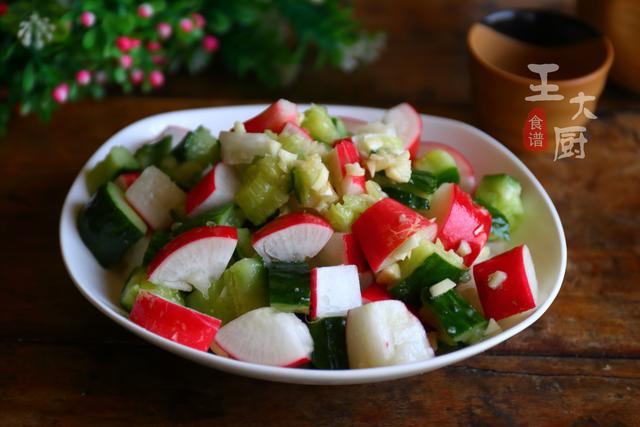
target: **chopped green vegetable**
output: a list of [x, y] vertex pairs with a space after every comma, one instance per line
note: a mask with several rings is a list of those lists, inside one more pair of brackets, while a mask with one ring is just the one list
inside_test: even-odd
[[480, 182], [475, 193], [476, 200], [485, 207], [490, 207], [504, 216], [510, 225], [510, 231], [513, 232], [520, 223], [524, 215], [524, 209], [521, 197], [521, 187], [518, 181], [506, 174], [485, 175]]
[[469, 345], [481, 340], [489, 322], [455, 291], [455, 289], [451, 289], [437, 296], [433, 297], [428, 289], [424, 288], [421, 295], [422, 301], [425, 307], [433, 316], [437, 321], [439, 334], [445, 343], [451, 345], [455, 345], [461, 343]]
[[397, 183], [382, 175], [376, 175], [374, 179], [381, 187], [384, 192], [390, 197], [413, 209], [421, 210], [425, 210], [429, 208], [429, 202], [428, 198], [437, 188], [437, 179], [431, 173], [417, 170], [412, 170], [409, 182], [405, 183]]
[[78, 230], [82, 240], [102, 266], [106, 268], [112, 266], [120, 260], [126, 251], [130, 247], [146, 234], [147, 228], [145, 223], [127, 203], [121, 190], [112, 181], [99, 188], [82, 212], [78, 219]]
[[436, 149], [426, 153], [424, 156], [414, 161], [414, 168], [421, 171], [429, 172], [436, 180], [438, 186], [444, 183], [459, 183], [460, 179], [460, 175], [455, 160], [447, 151], [440, 149]]
[[273, 262], [268, 268], [269, 301], [271, 306], [281, 311], [308, 314], [310, 305], [310, 268], [306, 262], [293, 263], [277, 262]]
[[152, 283], [147, 280], [146, 272], [144, 268], [140, 267], [132, 271], [123, 288], [120, 295], [120, 305], [127, 311], [131, 311], [137, 296], [140, 290], [145, 290], [177, 304], [182, 305], [186, 305], [181, 291]]
[[307, 130], [315, 140], [331, 145], [334, 142], [339, 139], [341, 134], [329, 115], [325, 107], [313, 104], [310, 108], [305, 111], [301, 126]]
[[162, 161], [171, 151], [172, 141], [172, 137], [169, 135], [154, 143], [148, 143], [139, 148], [135, 153], [135, 157], [142, 167], [145, 168], [151, 165], [160, 165]]
[[289, 200], [289, 194], [292, 186], [290, 173], [282, 171], [279, 167], [276, 160], [272, 157], [267, 156], [257, 161], [248, 168], [244, 174], [243, 179], [243, 184], [235, 196], [235, 200], [246, 216], [255, 226], [263, 223], [276, 212], [284, 204]]
[[346, 317], [326, 317], [308, 323], [309, 330], [314, 341], [314, 348], [312, 356], [312, 362], [315, 367], [321, 369], [348, 369], [349, 367], [346, 344]]
[[121, 146], [114, 146], [109, 152], [105, 158], [94, 166], [95, 167], [86, 173], [86, 180], [89, 191], [92, 195], [101, 186], [114, 179], [122, 173], [140, 171], [141, 169], [140, 165], [136, 159], [129, 150]]

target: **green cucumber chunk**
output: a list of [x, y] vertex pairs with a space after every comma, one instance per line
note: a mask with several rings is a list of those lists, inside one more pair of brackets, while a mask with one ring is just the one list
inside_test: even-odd
[[209, 129], [199, 126], [196, 130], [188, 132], [183, 139], [171, 152], [178, 162], [193, 161], [199, 161], [205, 164], [213, 163], [219, 160], [219, 143], [217, 139], [213, 137]]
[[349, 132], [348, 132], [344, 123], [341, 118], [333, 116], [331, 116], [331, 119], [334, 126], [338, 134], [338, 138], [336, 139], [341, 139], [345, 138], [349, 136]]
[[173, 239], [172, 233], [167, 230], [156, 230], [152, 234], [148, 245], [143, 257], [143, 265], [148, 266], [149, 264], [161, 249]]
[[429, 172], [422, 171], [414, 169], [412, 171], [410, 180], [405, 183], [397, 183], [382, 175], [376, 175], [374, 181], [378, 183], [383, 191], [390, 197], [413, 209], [421, 210], [425, 210], [429, 208], [429, 202], [428, 197], [437, 189], [438, 185], [437, 179]]
[[459, 282], [466, 270], [461, 257], [452, 251], [445, 251], [440, 242], [436, 243], [422, 241], [419, 246], [413, 249], [409, 257], [399, 263], [402, 280], [389, 289], [391, 296], [413, 305], [419, 304], [420, 294], [423, 289], [428, 289], [433, 285], [447, 278], [455, 282]]
[[172, 142], [172, 136], [166, 136], [154, 143], [148, 143], [139, 148], [135, 153], [135, 158], [143, 169], [151, 165], [159, 165], [163, 159], [171, 152]]
[[314, 154], [303, 161], [299, 161], [292, 171], [293, 182], [293, 186], [296, 198], [302, 207], [312, 208], [321, 211], [325, 210], [330, 204], [338, 201], [338, 196], [329, 181], [329, 172], [318, 154]]
[[476, 200], [481, 204], [486, 207], [488, 206], [501, 213], [509, 223], [511, 232], [515, 230], [520, 223], [524, 215], [524, 209], [521, 197], [521, 186], [518, 181], [506, 174], [486, 175], [481, 180], [476, 190], [475, 195]]
[[187, 306], [201, 312], [217, 318], [226, 323], [254, 309], [269, 305], [267, 282], [267, 273], [261, 261], [255, 258], [245, 258], [235, 263], [225, 271], [221, 277], [209, 288], [206, 296], [194, 289], [186, 298]]
[[507, 241], [510, 240], [510, 225], [508, 221], [504, 215], [499, 211], [486, 203], [482, 200], [477, 198], [473, 200], [478, 204], [484, 206], [489, 212], [491, 216], [492, 220], [491, 229], [489, 239], [492, 241], [499, 240], [503, 240]]
[[327, 111], [326, 107], [317, 105], [313, 105], [305, 111], [301, 126], [304, 128], [311, 134], [312, 138], [319, 141], [330, 145], [340, 138], [340, 133]]
[[126, 251], [130, 247], [146, 234], [147, 228], [145, 223], [127, 203], [121, 190], [113, 182], [109, 182], [105, 185], [100, 187], [79, 216], [77, 224], [80, 237], [101, 265], [106, 268], [112, 266], [120, 260]]
[[426, 153], [426, 154], [414, 162], [414, 167], [419, 170], [431, 173], [435, 177], [438, 186], [444, 183], [459, 183], [460, 179], [460, 176], [457, 165], [454, 158], [446, 151], [441, 149], [436, 149]]
[[245, 221], [245, 216], [239, 207], [238, 207], [231, 202], [223, 205], [212, 208], [192, 218], [186, 218], [182, 223], [177, 223], [173, 229], [175, 235], [180, 234], [187, 231], [201, 226], [222, 225], [236, 227], [241, 227]]
[[312, 362], [315, 367], [321, 369], [331, 369], [333, 370], [349, 368], [346, 344], [346, 334], [345, 330], [346, 324], [346, 317], [328, 317], [312, 321], [307, 323], [314, 342], [314, 349], [312, 355]]
[[428, 288], [423, 288], [421, 296], [424, 306], [433, 316], [437, 321], [440, 338], [446, 343], [450, 345], [455, 345], [460, 343], [469, 345], [481, 340], [487, 327], [488, 322], [478, 311], [459, 295], [455, 288], [433, 298]]
[[238, 257], [243, 258], [247, 258], [256, 257], [257, 254], [251, 243], [251, 231], [247, 228], [237, 228], [238, 244], [237, 242], [236, 251]]
[[105, 158], [97, 164], [94, 168], [87, 172], [86, 177], [86, 182], [90, 193], [93, 194], [101, 186], [108, 182], [113, 180], [122, 173], [140, 171], [141, 169], [140, 165], [136, 159], [129, 150], [121, 146], [114, 146], [109, 152]]
[[268, 268], [269, 301], [272, 307], [281, 311], [308, 314], [310, 305], [310, 268], [306, 262], [295, 263], [273, 262]]
[[255, 225], [259, 225], [263, 223], [270, 217], [277, 212], [278, 209], [289, 200], [289, 194], [292, 186], [291, 173], [282, 171], [273, 157], [264, 157], [248, 167], [244, 173], [242, 186], [235, 195], [235, 202], [242, 210], [248, 219]]
[[350, 232], [353, 223], [362, 213], [374, 203], [370, 198], [362, 195], [344, 195], [341, 203], [332, 204], [329, 209], [323, 212], [323, 216], [328, 220], [334, 229], [339, 232]]
[[182, 305], [186, 305], [181, 291], [152, 283], [147, 280], [146, 270], [142, 267], [138, 267], [132, 271], [124, 285], [120, 295], [120, 304], [126, 311], [131, 311], [137, 296], [140, 290], [145, 290], [177, 304]]

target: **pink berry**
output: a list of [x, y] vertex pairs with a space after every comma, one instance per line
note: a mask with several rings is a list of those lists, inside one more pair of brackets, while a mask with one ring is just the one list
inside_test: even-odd
[[151, 41], [147, 43], [146, 47], [149, 52], [155, 52], [159, 51], [162, 47], [160, 43], [156, 41]]
[[91, 81], [91, 73], [87, 70], [81, 70], [76, 73], [76, 80], [79, 85], [84, 86], [90, 83]]
[[203, 39], [202, 42], [203, 48], [208, 52], [214, 52], [218, 50], [219, 48], [219, 40], [214, 36], [210, 35], [206, 35]]
[[52, 94], [53, 99], [59, 104], [62, 104], [66, 102], [68, 98], [69, 92], [69, 85], [66, 83], [61, 83], [53, 89]]
[[141, 40], [137, 38], [129, 38], [130, 48], [130, 49], [134, 49], [140, 46], [141, 44]]
[[154, 10], [152, 5], [148, 3], [143, 3], [138, 7], [137, 12], [140, 17], [145, 18], [150, 18], [153, 14]]
[[201, 14], [197, 13], [192, 13], [191, 18], [196, 28], [202, 28], [204, 27], [206, 23], [206, 19]]
[[161, 87], [164, 83], [164, 76], [162, 72], [158, 70], [154, 70], [149, 74], [149, 78], [151, 85], [155, 88]]
[[120, 63], [123, 68], [127, 69], [131, 66], [133, 61], [131, 56], [127, 55], [122, 55], [120, 58]]
[[88, 28], [94, 25], [96, 18], [93, 12], [85, 11], [80, 16], [80, 22], [84, 27]]
[[125, 53], [129, 51], [132, 47], [131, 41], [128, 37], [124, 36], [118, 36], [116, 40], [116, 45], [121, 52]]
[[184, 32], [189, 33], [193, 30], [193, 22], [191, 19], [187, 18], [182, 18], [179, 23], [180, 27]]
[[134, 85], [138, 85], [141, 84], [144, 79], [144, 74], [142, 70], [138, 69], [134, 69], [133, 71], [132, 69], [130, 76], [130, 80]]
[[165, 22], [161, 22], [156, 26], [160, 38], [164, 39], [168, 39], [172, 34], [172, 29], [171, 25]]

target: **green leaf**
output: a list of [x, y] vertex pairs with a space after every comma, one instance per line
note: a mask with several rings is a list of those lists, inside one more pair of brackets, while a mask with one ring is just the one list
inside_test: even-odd
[[115, 81], [120, 84], [126, 81], [127, 80], [127, 76], [126, 71], [122, 68], [117, 68], [114, 72], [113, 76]]
[[85, 49], [90, 50], [94, 45], [96, 40], [97, 34], [97, 30], [93, 29], [90, 29], [90, 30], [86, 32], [82, 39], [82, 44]]
[[208, 20], [208, 27], [212, 32], [216, 34], [221, 35], [225, 33], [230, 29], [231, 25], [231, 21], [228, 16], [224, 13], [220, 11], [214, 11], [211, 15]]
[[23, 84], [23, 90], [25, 93], [30, 92], [33, 88], [35, 84], [35, 73], [34, 68], [32, 63], [28, 63], [24, 69], [22, 82]]

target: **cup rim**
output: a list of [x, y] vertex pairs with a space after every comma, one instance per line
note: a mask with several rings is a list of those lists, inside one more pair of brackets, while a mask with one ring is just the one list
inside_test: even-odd
[[[506, 70], [488, 61], [475, 50], [472, 45], [472, 36], [474, 29], [480, 26], [491, 27], [484, 22], [486, 18], [499, 12], [514, 11], [527, 11], [539, 13], [552, 13], [557, 15], [561, 15], [571, 20], [577, 21], [584, 24], [589, 25], [576, 17], [555, 11], [551, 11], [544, 9], [512, 8], [496, 10], [484, 16], [469, 27], [466, 38], [467, 50], [473, 59], [493, 72], [498, 74], [510, 80], [528, 84], [535, 80], [535, 78], [529, 78]], [[585, 81], [595, 79], [599, 74], [607, 72], [611, 68], [614, 58], [614, 49], [612, 43], [606, 35], [598, 31], [599, 36], [594, 38], [602, 41], [604, 45], [606, 53], [605, 58], [599, 66], [590, 72], [577, 77], [561, 79], [548, 79], [549, 82], [560, 82], [564, 85], [582, 85]], [[529, 44], [528, 42], [522, 41], [522, 43]]]

